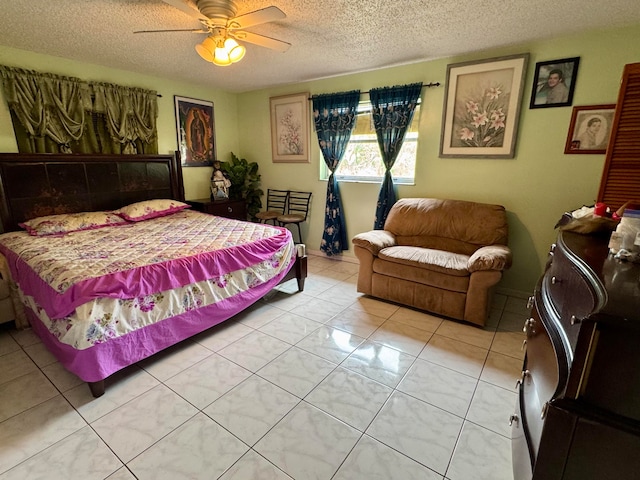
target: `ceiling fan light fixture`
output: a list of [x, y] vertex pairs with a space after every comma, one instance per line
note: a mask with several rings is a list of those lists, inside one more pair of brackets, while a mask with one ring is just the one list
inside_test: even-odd
[[227, 50], [223, 47], [217, 47], [214, 52], [212, 61], [215, 65], [220, 66], [227, 66], [233, 63], [229, 56]]
[[227, 38], [224, 43], [224, 47], [228, 54], [228, 56], [232, 63], [240, 61], [244, 56], [246, 52], [246, 48], [243, 46], [238, 44], [235, 40], [231, 38]]
[[216, 48], [216, 44], [214, 38], [208, 37], [200, 44], [196, 44], [195, 48], [198, 54], [205, 60], [209, 62], [214, 62], [214, 52]]

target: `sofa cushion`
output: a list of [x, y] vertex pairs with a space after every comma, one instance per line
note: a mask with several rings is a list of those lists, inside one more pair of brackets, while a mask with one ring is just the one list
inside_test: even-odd
[[402, 246], [395, 246], [382, 249], [379, 253], [379, 258], [391, 262], [420, 268], [450, 275], [464, 277], [469, 275], [467, 268], [469, 256], [449, 252], [418, 247]]
[[[452, 292], [466, 293], [469, 287], [471, 276], [456, 276], [416, 266], [407, 265], [379, 258], [374, 259], [372, 266], [373, 279], [382, 276], [387, 277], [394, 286], [398, 282], [412, 282], [416, 284], [435, 288]], [[384, 295], [379, 295], [385, 298]]]
[[498, 245], [480, 247], [469, 259], [468, 268], [470, 272], [485, 270], [505, 270], [511, 266], [512, 257], [510, 249], [506, 246]]
[[397, 201], [389, 212], [384, 229], [396, 236], [397, 244], [418, 246], [432, 249], [453, 251], [461, 254], [470, 255], [481, 246], [497, 244], [507, 245], [508, 227], [504, 206], [456, 200], [449, 200], [426, 198], [405, 198]]
[[384, 230], [373, 230], [356, 235], [352, 240], [354, 245], [367, 249], [373, 255], [378, 255], [379, 251], [384, 248], [396, 245], [396, 239], [391, 233]]

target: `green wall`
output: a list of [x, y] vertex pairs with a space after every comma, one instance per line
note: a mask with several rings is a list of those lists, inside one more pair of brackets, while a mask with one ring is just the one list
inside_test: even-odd
[[[438, 158], [445, 87], [423, 89], [415, 186], [398, 187], [399, 197], [439, 197], [502, 204], [507, 208], [510, 228], [510, 245], [514, 254], [514, 266], [504, 275], [500, 289], [513, 294], [531, 292], [542, 270], [549, 248], [556, 234], [553, 227], [564, 211], [569, 211], [595, 202], [605, 155], [564, 155], [564, 149], [572, 107], [563, 107], [529, 110], [535, 63], [570, 57], [581, 57], [573, 105], [607, 104], [616, 102], [621, 74], [625, 64], [639, 61], [640, 26], [629, 28], [594, 32], [458, 57], [431, 61], [251, 92], [239, 96], [238, 105], [241, 155], [260, 164], [263, 186], [313, 191], [311, 217], [303, 232], [308, 250], [318, 251], [322, 236], [326, 182], [318, 180], [320, 153], [315, 143], [311, 150], [311, 164], [275, 164], [270, 161], [269, 97], [300, 92], [315, 94], [357, 89], [367, 92], [370, 88], [418, 82], [446, 82], [446, 64], [528, 52], [530, 57], [522, 103], [515, 159], [474, 159]], [[348, 237], [372, 229], [379, 184], [340, 183], [346, 217]], [[351, 249], [344, 254], [354, 256]]]
[[[220, 160], [228, 160], [232, 151], [239, 156], [259, 163], [264, 189], [273, 187], [313, 191], [311, 215], [302, 232], [309, 251], [318, 251], [322, 235], [326, 182], [319, 180], [319, 151], [312, 137], [311, 164], [275, 164], [271, 162], [269, 96], [303, 92], [314, 94], [420, 82], [445, 82], [447, 64], [527, 52], [531, 54], [524, 91], [515, 159], [442, 159], [438, 157], [444, 87], [423, 89], [416, 185], [399, 187], [399, 197], [441, 197], [502, 204], [507, 208], [510, 226], [510, 245], [514, 253], [514, 263], [500, 284], [502, 291], [523, 294], [532, 290], [541, 271], [556, 233], [552, 228], [562, 212], [595, 202], [605, 155], [565, 155], [563, 151], [572, 109], [568, 107], [528, 110], [535, 62], [578, 56], [581, 58], [573, 105], [585, 105], [615, 103], [624, 64], [639, 62], [640, 26], [599, 31], [467, 55], [239, 94], [204, 88], [200, 86], [23, 51], [0, 46], [0, 64], [157, 90], [160, 94], [158, 124], [160, 153], [172, 153], [177, 147], [173, 102], [173, 94], [214, 101], [217, 151]], [[363, 183], [341, 183], [349, 237], [372, 228], [379, 185]], [[207, 197], [210, 168], [185, 168], [185, 189], [187, 198]], [[0, 92], [0, 152], [16, 152], [17, 148], [6, 103]], [[343, 255], [354, 256], [351, 249]]]

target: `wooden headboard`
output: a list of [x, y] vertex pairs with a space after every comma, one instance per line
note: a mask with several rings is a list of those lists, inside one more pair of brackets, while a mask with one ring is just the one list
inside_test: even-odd
[[0, 153], [0, 215], [4, 232], [17, 230], [20, 222], [46, 215], [102, 210], [113, 210], [135, 202], [157, 198], [169, 198], [184, 201], [184, 191], [181, 166], [176, 155], [124, 155], [32, 154]]

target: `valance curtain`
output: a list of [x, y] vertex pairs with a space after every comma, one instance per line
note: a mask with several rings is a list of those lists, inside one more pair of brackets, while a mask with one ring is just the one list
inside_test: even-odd
[[20, 153], [157, 153], [157, 93], [152, 91], [115, 85], [86, 82], [78, 78], [61, 76], [16, 68], [0, 66], [5, 96], [10, 110]]
[[399, 153], [406, 133], [412, 121], [414, 112], [421, 92], [422, 84], [416, 83], [402, 86], [386, 87], [370, 90], [370, 99], [372, 106], [372, 117], [379, 147], [385, 168], [385, 176], [380, 191], [377, 204], [374, 225], [374, 229], [383, 229], [388, 214], [391, 208], [396, 201], [396, 196], [391, 171]]
[[338, 183], [334, 175], [344, 154], [356, 121], [357, 107], [360, 96], [360, 90], [353, 91], [312, 96], [313, 106], [314, 124], [319, 144], [325, 163], [330, 171], [327, 188], [324, 231], [320, 249], [329, 256], [340, 253], [348, 248], [344, 214], [341, 201]]
[[94, 106], [94, 112], [105, 115], [106, 124], [112, 138], [123, 146], [122, 153], [128, 154], [137, 153], [136, 142], [139, 140], [146, 143], [152, 142], [156, 136], [157, 98], [156, 93], [136, 88], [128, 88], [115, 85], [101, 83], [92, 85], [95, 97]]

